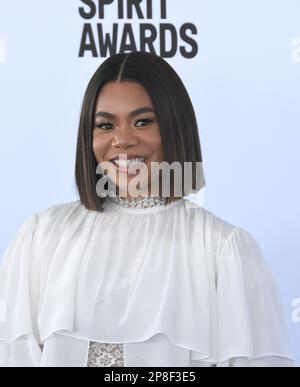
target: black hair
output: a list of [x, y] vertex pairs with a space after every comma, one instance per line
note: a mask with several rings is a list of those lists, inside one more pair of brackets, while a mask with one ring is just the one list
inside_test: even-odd
[[[205, 185], [205, 181], [201, 174], [200, 184], [196, 185], [196, 168], [193, 163], [201, 163], [202, 169], [202, 157], [197, 123], [193, 106], [185, 86], [176, 72], [163, 58], [153, 53], [141, 51], [126, 53], [118, 53], [107, 58], [98, 68], [90, 80], [84, 95], [80, 117], [76, 154], [75, 176], [76, 184], [81, 202], [87, 209], [101, 211], [104, 198], [98, 196], [96, 190], [97, 181], [104, 175], [96, 174], [97, 163], [93, 150], [93, 133], [97, 98], [101, 89], [106, 83], [114, 81], [137, 82], [145, 88], [154, 106], [159, 124], [164, 156], [164, 160], [170, 163], [177, 160], [181, 163], [192, 162], [193, 166], [192, 179], [192, 185], [183, 196], [201, 189]], [[173, 182], [171, 177], [171, 187], [173, 187]], [[171, 198], [166, 198], [168, 204]]]

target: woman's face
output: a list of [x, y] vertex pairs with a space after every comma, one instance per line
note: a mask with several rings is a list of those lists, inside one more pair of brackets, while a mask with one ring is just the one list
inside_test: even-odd
[[[127, 160], [131, 158], [144, 158], [143, 167], [147, 169], [148, 177], [141, 180], [139, 189], [144, 190], [146, 195], [150, 194], [149, 184], [151, 184], [151, 162], [160, 162], [164, 160], [163, 150], [159, 126], [154, 108], [150, 98], [144, 87], [141, 84], [133, 82], [109, 82], [101, 89], [96, 102], [95, 117], [93, 135], [93, 149], [95, 157], [98, 163], [105, 162], [111, 162], [113, 158], [119, 158], [119, 154], [126, 155]], [[117, 193], [121, 193], [127, 195], [129, 191], [127, 189], [131, 179], [140, 174], [139, 170], [130, 173], [131, 168], [123, 164], [118, 166], [118, 161], [117, 164], [112, 164], [113, 168], [113, 174], [109, 168], [108, 173], [109, 179], [115, 184]], [[140, 176], [147, 176], [143, 172]]]

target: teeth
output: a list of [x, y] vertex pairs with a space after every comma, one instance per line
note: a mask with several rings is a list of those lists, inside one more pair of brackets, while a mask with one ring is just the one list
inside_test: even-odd
[[145, 161], [145, 158], [134, 158], [136, 159], [127, 160], [123, 160], [115, 159], [114, 162], [117, 165], [124, 168], [128, 167], [130, 165]]

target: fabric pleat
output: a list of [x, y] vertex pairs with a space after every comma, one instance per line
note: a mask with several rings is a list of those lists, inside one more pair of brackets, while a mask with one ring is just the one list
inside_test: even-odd
[[129, 208], [107, 201], [104, 212], [89, 211], [78, 201], [56, 205], [32, 216], [23, 224], [6, 250], [0, 270], [0, 297], [1, 301], [0, 332], [0, 366], [86, 366], [89, 342], [125, 343], [125, 366], [209, 366], [215, 364], [221, 366], [291, 366], [293, 357], [290, 348], [284, 313], [277, 285], [270, 268], [257, 242], [249, 232], [218, 217], [206, 209], [184, 198], [166, 205], [141, 209]]

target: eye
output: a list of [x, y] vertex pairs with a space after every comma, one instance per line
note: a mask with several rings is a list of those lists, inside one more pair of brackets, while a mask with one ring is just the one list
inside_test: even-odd
[[98, 128], [105, 130], [109, 130], [111, 128], [103, 128], [104, 125], [112, 125], [109, 123], [98, 123], [100, 124], [95, 124], [95, 127]]
[[[151, 123], [154, 121], [150, 119], [138, 119], [140, 120], [136, 121], [136, 123], [140, 122], [143, 121], [141, 122]], [[141, 125], [144, 126], [146, 125]]]
[[[105, 123], [106, 122], [102, 123], [95, 124], [95, 127], [101, 129], [105, 131], [107, 131], [111, 129], [111, 124], [107, 122]], [[135, 122], [135, 124], [136, 124], [140, 122], [145, 122], [143, 123], [149, 124], [153, 122], [153, 120], [149, 119], [144, 118], [146, 119], [140, 119]], [[142, 126], [142, 127], [146, 125], [139, 125], [137, 126]], [[109, 126], [105, 128], [104, 126]]]

